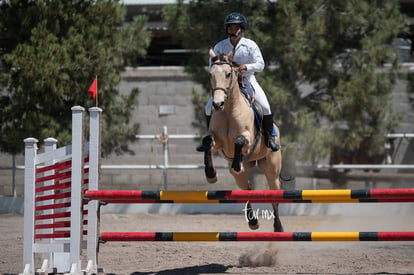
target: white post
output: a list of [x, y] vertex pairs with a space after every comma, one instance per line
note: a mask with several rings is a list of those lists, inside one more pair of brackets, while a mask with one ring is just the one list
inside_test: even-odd
[[23, 274], [27, 275], [34, 274], [34, 256], [33, 252], [34, 244], [34, 221], [35, 193], [35, 165], [37, 153], [37, 144], [38, 140], [34, 138], [28, 138], [24, 140], [25, 144], [25, 164], [24, 187], [24, 240], [23, 263], [24, 269]]
[[12, 193], [13, 197], [17, 197], [16, 184], [16, 156], [14, 153], [12, 156]]
[[[49, 155], [48, 156], [49, 161], [44, 162], [46, 166], [49, 166], [55, 164], [54, 155], [54, 151], [56, 150], [57, 140], [54, 138], [48, 138], [44, 140], [45, 154]], [[54, 260], [56, 256], [54, 253], [50, 252], [42, 255], [43, 262], [41, 270], [38, 272], [45, 273], [49, 273], [53, 272], [53, 269], [55, 262]], [[41, 205], [53, 205], [55, 200], [52, 199], [41, 202]], [[43, 234], [49, 234], [53, 233], [53, 229], [51, 228], [49, 229], [42, 229]], [[44, 182], [44, 186], [54, 185], [54, 179]], [[44, 214], [50, 215], [54, 213], [54, 209], [47, 209], [49, 210], [44, 210]], [[48, 190], [44, 192], [44, 195], [53, 195], [55, 190]], [[51, 238], [42, 240], [43, 243], [52, 243], [55, 241]], [[50, 176], [54, 174], [54, 170], [50, 170], [45, 172], [45, 176]], [[43, 224], [53, 224], [53, 219], [43, 220]], [[57, 267], [57, 271], [61, 270], [62, 266]], [[57, 264], [62, 264], [58, 262], [60, 261], [56, 261]], [[59, 256], [56, 260], [61, 259]], [[68, 258], [65, 259], [68, 260]]]
[[169, 163], [168, 158], [168, 133], [167, 126], [164, 126], [163, 129], [162, 137], [161, 142], [163, 143], [164, 161], [163, 174], [164, 180], [164, 184], [163, 188], [164, 190], [168, 190], [168, 167]]
[[72, 112], [72, 167], [71, 198], [71, 218], [70, 241], [70, 261], [71, 265], [70, 274], [82, 274], [81, 269], [81, 257], [83, 233], [83, 218], [82, 214], [83, 204], [83, 195], [82, 191], [83, 179], [83, 167], [84, 169], [83, 160], [83, 130], [84, 108], [80, 106], [75, 106], [71, 108]]
[[[99, 190], [99, 185], [101, 173], [100, 167], [101, 157], [101, 118], [102, 108], [94, 107], [89, 109], [90, 115], [89, 153], [89, 183], [88, 190]], [[97, 265], [98, 261], [97, 254], [99, 242], [99, 200], [92, 200], [88, 202], [87, 250], [87, 256], [88, 262], [86, 270], [85, 270], [87, 274], [95, 274], [99, 271]]]

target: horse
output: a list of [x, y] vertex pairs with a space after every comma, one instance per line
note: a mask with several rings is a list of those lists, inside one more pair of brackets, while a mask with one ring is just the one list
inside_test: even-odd
[[[211, 48], [209, 54], [212, 59], [212, 64], [210, 68], [210, 82], [214, 108], [207, 134], [202, 141], [205, 149], [204, 154], [205, 174], [206, 178], [209, 183], [215, 183], [217, 179], [216, 171], [212, 159], [212, 153], [219, 152], [228, 162], [229, 171], [234, 178], [238, 187], [243, 190], [251, 190], [252, 188], [248, 178], [248, 173], [256, 166], [264, 173], [270, 190], [276, 190], [280, 189], [280, 176], [282, 164], [281, 151], [273, 152], [266, 146], [261, 131], [255, 125], [255, 114], [249, 101], [241, 94], [238, 81], [238, 74], [234, 68], [232, 62], [233, 55], [231, 52], [226, 55], [217, 56]], [[258, 220], [254, 213], [250, 202], [246, 202], [246, 216], [250, 229], [254, 230], [259, 228]], [[272, 203], [274, 218], [273, 228], [275, 232], [282, 232], [283, 228], [279, 216], [278, 203]], [[279, 134], [279, 129], [275, 126]]]

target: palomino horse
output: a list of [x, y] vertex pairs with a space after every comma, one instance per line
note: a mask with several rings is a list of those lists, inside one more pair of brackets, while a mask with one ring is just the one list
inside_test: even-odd
[[[249, 102], [240, 92], [237, 78], [238, 76], [232, 65], [232, 53], [218, 57], [211, 49], [210, 54], [213, 61], [210, 71], [211, 85], [214, 110], [210, 123], [208, 134], [203, 138], [205, 171], [206, 177], [208, 182], [213, 183], [217, 181], [216, 172], [212, 160], [212, 153], [219, 152], [229, 161], [229, 170], [236, 182], [239, 188], [250, 191], [251, 187], [248, 178], [248, 172], [257, 165], [264, 174], [270, 189], [275, 190], [280, 189], [280, 183], [279, 178], [281, 171], [281, 151], [273, 152], [266, 146], [260, 131], [255, 126], [255, 116]], [[251, 229], [257, 229], [259, 226], [257, 217], [254, 214], [250, 202], [246, 203], [246, 215]], [[272, 203], [275, 218], [274, 221], [274, 232], [282, 232], [283, 228], [279, 218], [277, 203]]]

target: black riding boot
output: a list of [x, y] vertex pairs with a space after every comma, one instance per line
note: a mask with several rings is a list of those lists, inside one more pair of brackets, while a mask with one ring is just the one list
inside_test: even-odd
[[272, 115], [264, 115], [263, 118], [262, 128], [266, 145], [269, 148], [274, 152], [280, 150], [280, 145], [277, 137], [277, 133], [273, 133], [274, 129], [273, 128], [273, 120]]
[[[202, 142], [201, 144], [197, 146], [196, 150], [199, 152], [203, 152], [206, 151], [207, 148], [205, 148]], [[205, 116], [206, 118], [207, 131], [208, 131], [210, 123], [211, 115], [209, 116], [207, 115]]]

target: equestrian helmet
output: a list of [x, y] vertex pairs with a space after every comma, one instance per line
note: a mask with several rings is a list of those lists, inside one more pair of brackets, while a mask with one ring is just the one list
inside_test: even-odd
[[245, 30], [247, 29], [247, 21], [246, 17], [242, 14], [237, 12], [232, 12], [226, 16], [224, 23], [226, 31], [227, 33], [227, 29], [228, 25], [233, 24], [239, 24], [242, 29]]

